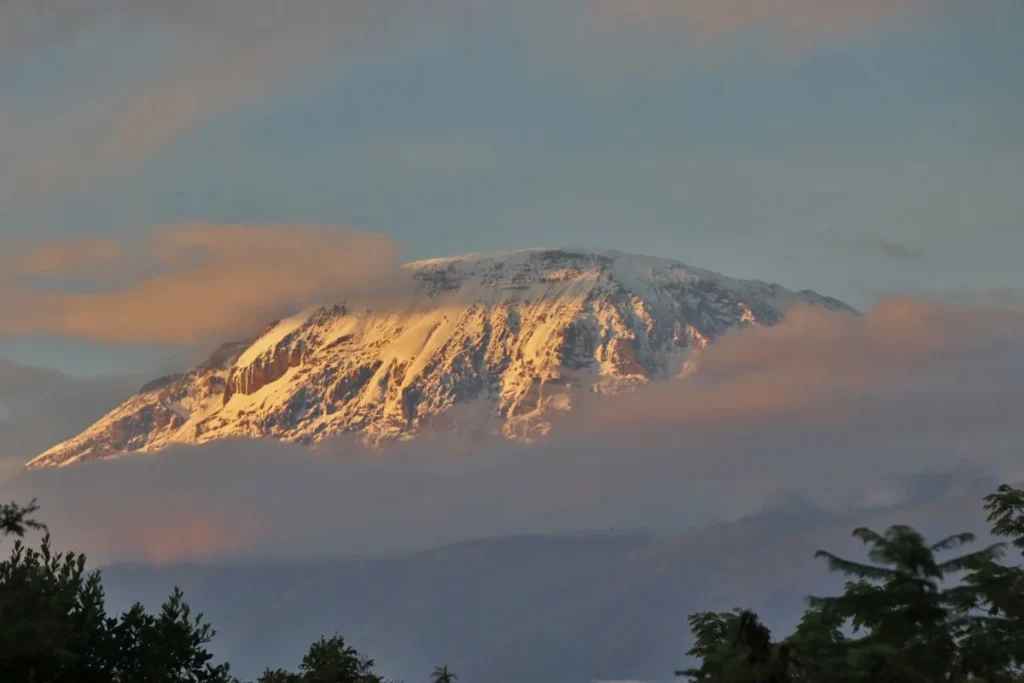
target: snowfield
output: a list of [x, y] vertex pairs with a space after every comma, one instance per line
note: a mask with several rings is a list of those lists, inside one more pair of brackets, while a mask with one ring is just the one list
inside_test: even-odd
[[532, 439], [548, 432], [552, 414], [571, 409], [571, 394], [578, 389], [609, 392], [637, 383], [684, 374], [687, 360], [732, 327], [776, 324], [794, 304], [814, 304], [838, 311], [853, 311], [842, 302], [807, 291], [794, 292], [773, 284], [731, 278], [667, 259], [608, 252], [537, 249], [419, 261], [404, 266], [416, 286], [407, 301], [378, 310], [350, 310], [344, 302], [307, 310], [273, 324], [257, 339], [222, 346], [206, 363], [187, 373], [155, 380], [80, 435], [37, 456], [27, 467], [61, 466], [134, 452], [153, 452], [174, 443], [196, 444], [232, 437], [264, 437], [309, 444], [340, 434], [357, 434], [372, 445], [410, 437], [443, 419], [455, 405], [482, 400], [506, 437]]

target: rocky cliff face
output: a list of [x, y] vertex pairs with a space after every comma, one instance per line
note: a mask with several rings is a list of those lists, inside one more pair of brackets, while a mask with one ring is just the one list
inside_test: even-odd
[[530, 438], [546, 433], [553, 413], [571, 408], [571, 391], [580, 388], [611, 392], [624, 385], [678, 375], [688, 358], [732, 327], [776, 324], [790, 307], [804, 302], [837, 310], [852, 310], [840, 302], [808, 291], [794, 292], [763, 282], [736, 280], [666, 259], [562, 250], [532, 250], [417, 262], [405, 266], [416, 287], [408, 302], [382, 310], [350, 310], [341, 304], [313, 309], [275, 323], [254, 341], [222, 346], [207, 363], [189, 372], [155, 381], [79, 436], [57, 446], [31, 461], [30, 467], [59, 466], [136, 451], [154, 451], [173, 443], [201, 443], [229, 437], [267, 437], [310, 444], [334, 435], [355, 433], [376, 444], [412, 436], [458, 404], [481, 399], [508, 437]]

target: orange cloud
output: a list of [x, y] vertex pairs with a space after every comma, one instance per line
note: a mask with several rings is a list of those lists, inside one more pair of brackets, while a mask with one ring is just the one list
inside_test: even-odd
[[[0, 279], [0, 335], [58, 334], [109, 342], [148, 343], [154, 342], [191, 343], [205, 338], [249, 332], [279, 315], [322, 301], [385, 295], [400, 283], [399, 250], [389, 238], [364, 232], [304, 225], [248, 226], [196, 223], [156, 229], [137, 241], [85, 240], [53, 241], [13, 250], [15, 255], [2, 264], [5, 278]], [[26, 278], [39, 275], [60, 276], [72, 283], [72, 292], [47, 287]], [[126, 282], [123, 286], [95, 291], [74, 291], [74, 285], [94, 286], [101, 282]]]
[[[155, 564], [163, 564], [184, 559], [205, 558], [244, 550], [257, 535], [253, 529], [235, 528], [225, 525], [219, 520], [203, 519], [179, 520], [161, 519], [147, 525], [132, 536], [139, 541], [136, 550], [143, 559]], [[243, 527], [244, 524], [236, 523], [233, 527]], [[118, 548], [123, 552], [126, 548]]]
[[101, 0], [90, 2], [16, 0], [0, 4], [0, 55], [9, 60], [31, 51], [74, 40], [96, 26], [115, 20], [134, 32], [170, 33], [185, 41], [186, 52], [159, 63], [144, 82], [117, 88], [94, 88], [71, 108], [26, 115], [1, 109], [0, 151], [9, 162], [8, 178], [0, 177], [0, 186], [8, 199], [34, 199], [53, 191], [92, 189], [112, 175], [157, 153], [183, 133], [242, 104], [255, 101], [287, 82], [293, 86], [318, 68], [334, 66], [355, 48], [373, 48], [375, 41], [395, 28], [414, 27], [425, 8], [409, 0], [224, 0], [165, 2], [154, 0]]
[[93, 554], [99, 557], [118, 557], [124, 559], [142, 560], [157, 565], [229, 555], [245, 551], [262, 533], [251, 520], [236, 518], [222, 512], [203, 517], [169, 506], [163, 509], [136, 512], [122, 520], [109, 520], [101, 526], [83, 530], [79, 542], [93, 550]]

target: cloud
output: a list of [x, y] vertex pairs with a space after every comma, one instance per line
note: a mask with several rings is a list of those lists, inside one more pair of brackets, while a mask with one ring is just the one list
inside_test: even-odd
[[920, 261], [925, 259], [925, 253], [921, 250], [913, 248], [900, 244], [883, 240], [877, 240], [870, 243], [885, 254], [895, 259], [907, 261], [907, 260]]
[[675, 26], [700, 39], [713, 40], [753, 31], [766, 30], [778, 36], [795, 49], [803, 49], [823, 40], [851, 35], [883, 22], [908, 17], [923, 11], [933, 10], [949, 4], [944, 0], [761, 0], [754, 2], [747, 0], [603, 0], [602, 9], [608, 19], [658, 27]]
[[[178, 2], [107, 0], [15, 0], [0, 5], [0, 53], [8, 62], [59, 45], [73, 45], [78, 38], [116, 25], [124, 35], [151, 37], [153, 45], [176, 41], [176, 52], [168, 56], [157, 51], [156, 63], [122, 88], [91, 75], [88, 82], [102, 85], [81, 93], [69, 112], [61, 106], [26, 115], [0, 109], [0, 143], [0, 149], [12, 163], [7, 179], [0, 178], [10, 198], [37, 198], [53, 191], [91, 189], [114, 174], [157, 153], [182, 134], [218, 116], [284, 88], [308, 83], [358, 52], [373, 53], [383, 43], [401, 45], [401, 37], [431, 21], [433, 11], [412, 0], [219, 0]], [[450, 5], [449, 0], [442, 0], [437, 9]], [[138, 63], [147, 64], [145, 50]]]
[[5, 359], [0, 358], [0, 402], [12, 401], [23, 397], [28, 390], [45, 390], [51, 387], [63, 385], [72, 381], [72, 378], [53, 370], [24, 366]]
[[[212, 120], [286, 91], [297, 92], [355, 59], [411, 48], [426, 30], [441, 29], [437, 41], [450, 39], [452, 33], [487, 22], [526, 31], [552, 22], [551, 7], [531, 2], [520, 7], [524, 21], [510, 21], [503, 3], [466, 0], [221, 0], [166, 2], [158, 0], [11, 0], [0, 4], [0, 56], [9, 65], [55, 47], [75, 49], [88, 39], [101, 45], [110, 40], [102, 31], [115, 31], [137, 42], [108, 53], [109, 64], [91, 63], [69, 86], [71, 103], [63, 101], [25, 112], [12, 104], [0, 109], [0, 150], [7, 162], [0, 186], [7, 201], [38, 199], [53, 192], [91, 190], [134, 165], [154, 157], [180, 136]], [[604, 27], [638, 26], [679, 27], [696, 40], [713, 40], [763, 28], [800, 47], [819, 39], [855, 32], [881, 22], [948, 4], [948, 0], [668, 0], [603, 0], [569, 5], [568, 13], [554, 15], [568, 27], [597, 23]], [[124, 78], [109, 74], [120, 68], [126, 52], [137, 56]]]
[[272, 43], [283, 34], [294, 40], [296, 33], [313, 29], [323, 30], [325, 22], [335, 29], [348, 24], [355, 30], [369, 22], [383, 20], [416, 5], [410, 0], [291, 0], [287, 2], [276, 0], [183, 0], [172, 4], [156, 0], [12, 0], [0, 6], [0, 47], [9, 54], [25, 53], [72, 41], [98, 25], [112, 21], [137, 29], [160, 27], [200, 33], [225, 41], [259, 37]]
[[[871, 411], [880, 422], [889, 418], [907, 421], [923, 406], [957, 413], [969, 421], [1004, 417], [1000, 404], [1006, 394], [1015, 395], [1014, 385], [1024, 378], [1024, 371], [1014, 365], [1024, 350], [1024, 313], [996, 306], [962, 306], [905, 298], [886, 299], [866, 316], [838, 315], [811, 306], [794, 309], [780, 325], [730, 332], [696, 359], [696, 371], [687, 382], [652, 385], [638, 406], [630, 396], [592, 403], [602, 423], [623, 416], [627, 421], [678, 424], [681, 419], [688, 429], [701, 429], [704, 425], [751, 419], [804, 419], [820, 426], [826, 420], [839, 422], [862, 418]], [[893, 416], [885, 401], [904, 401], [907, 409]], [[955, 380], [955, 399], [934, 389]], [[952, 375], [968, 365], [974, 372]], [[947, 422], [933, 427], [952, 426]]]
[[1019, 312], [1024, 312], [1024, 287], [1010, 287], [992, 290], [960, 291], [945, 292], [932, 294], [933, 299], [943, 301], [962, 306], [970, 306], [1001, 309]]
[[[267, 441], [231, 441], [55, 470], [32, 470], [12, 479], [0, 493], [5, 498], [39, 497], [61, 543], [98, 552], [101, 558], [132, 557], [282, 556], [400, 551], [475, 538], [520, 534], [641, 529], [673, 533], [770, 509], [793, 497], [833, 510], [882, 506], [929, 496], [956, 495], [983, 481], [1024, 479], [1020, 458], [1024, 434], [1019, 418], [1024, 406], [1024, 314], [986, 307], [958, 307], [896, 299], [861, 317], [832, 315], [800, 308], [777, 327], [739, 330], [707, 349], [690, 379], [653, 383], [632, 393], [610, 397], [577, 397], [574, 411], [545, 439], [531, 446], [458, 431], [431, 433], [382, 453], [366, 453], [353, 439], [340, 439], [312, 451]], [[160, 529], [156, 543], [146, 529]]]
[[0, 261], [0, 335], [55, 334], [108, 342], [147, 343], [163, 342], [186, 344], [250, 332], [281, 315], [321, 301], [338, 301], [350, 297], [382, 299], [402, 286], [398, 247], [387, 237], [339, 228], [299, 225], [247, 226], [196, 222], [151, 230], [142, 239], [52, 241], [26, 245], [12, 242], [4, 252], [11, 255]]
[[16, 474], [28, 459], [56, 443], [71, 437], [87, 427], [126, 398], [144, 382], [143, 378], [129, 376], [86, 379], [75, 378], [52, 370], [25, 366], [0, 358], [0, 483]]
[[407, 178], [415, 183], [461, 184], [482, 172], [496, 167], [499, 161], [499, 155], [496, 149], [485, 140], [455, 136], [434, 138], [405, 138], [394, 140], [375, 141], [367, 145], [367, 165], [359, 170], [360, 174], [367, 175], [379, 182], [393, 182]]

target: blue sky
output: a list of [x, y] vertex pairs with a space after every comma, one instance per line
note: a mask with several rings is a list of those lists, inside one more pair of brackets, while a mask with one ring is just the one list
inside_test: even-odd
[[[878, 293], [1024, 288], [1020, 255], [1024, 253], [1024, 43], [1024, 5], [1015, 0], [947, 4], [944, 0], [902, 0], [891, 13], [870, 0], [837, 17], [831, 0], [767, 0], [771, 13], [716, 15], [712, 0], [571, 0], [504, 5], [496, 0], [423, 0], [422, 4], [339, 2], [327, 9], [317, 0], [210, 3], [217, 10], [162, 11], [156, 3], [107, 1], [95, 17], [72, 16], [41, 32], [0, 17], [0, 74], [0, 237], [49, 242], [70, 236], [118, 238], [192, 218], [217, 223], [308, 223], [344, 225], [391, 236], [409, 259], [472, 251], [575, 244], [668, 256], [730, 274], [812, 288], [867, 308]], [[120, 370], [146, 373], [181, 351], [164, 345], [116, 345], [39, 335], [0, 337], [0, 356], [83, 374]]]

